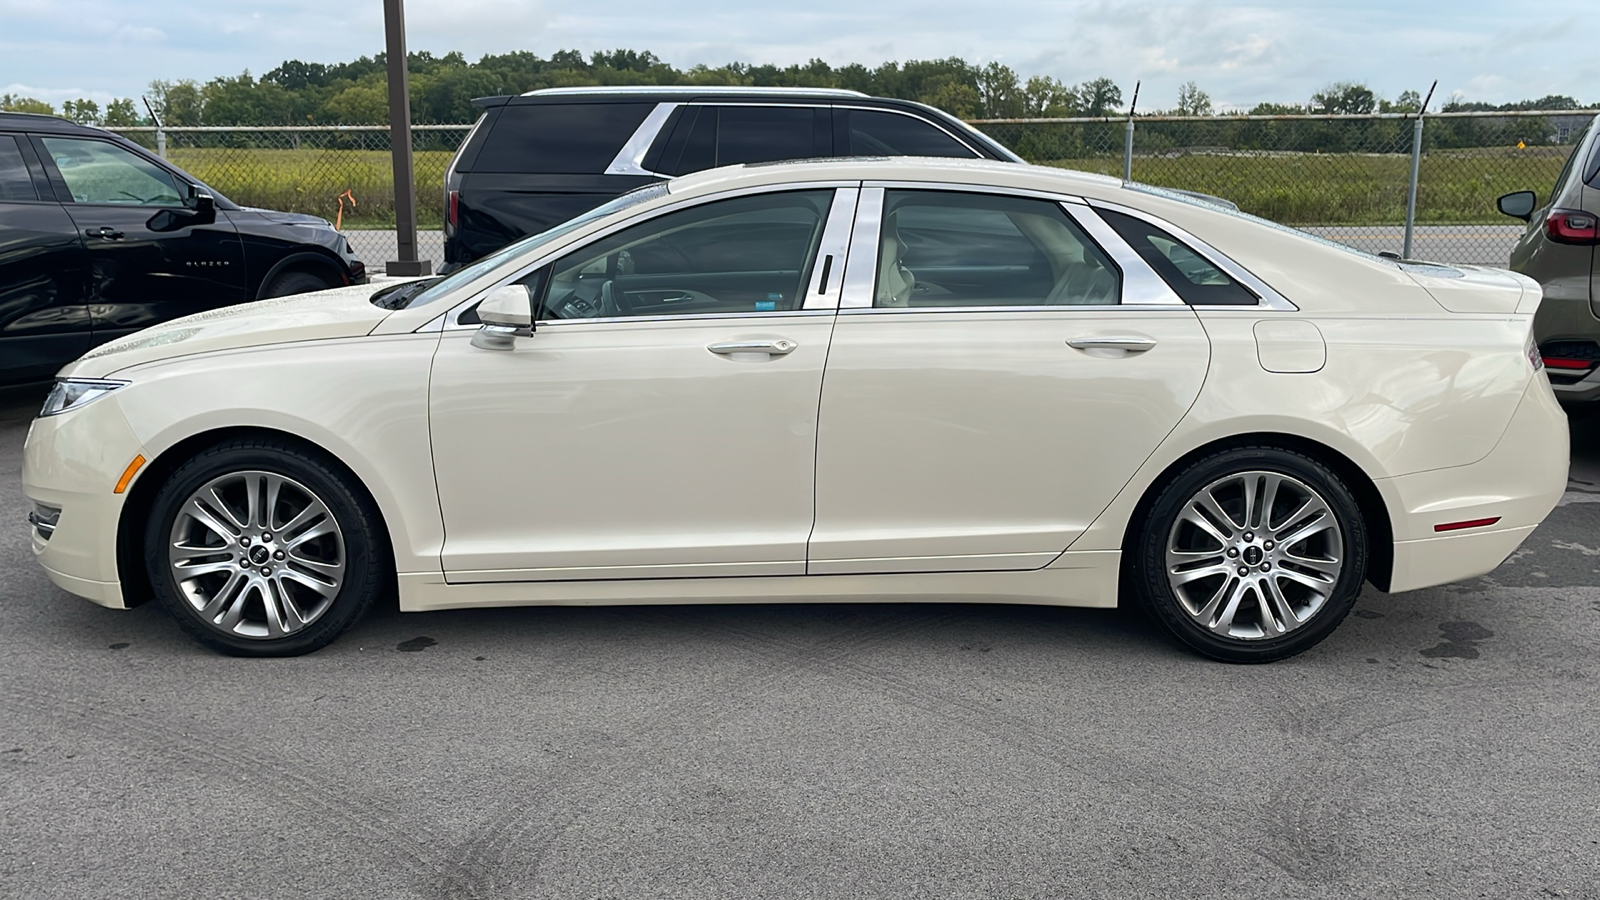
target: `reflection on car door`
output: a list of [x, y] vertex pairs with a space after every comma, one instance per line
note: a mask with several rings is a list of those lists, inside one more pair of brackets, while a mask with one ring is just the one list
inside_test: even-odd
[[223, 216], [204, 224], [194, 224], [184, 216], [183, 202], [189, 188], [165, 170], [121, 146], [98, 139], [47, 135], [34, 137], [34, 143], [50, 172], [58, 194], [72, 198], [65, 206], [85, 244], [90, 262], [88, 300], [94, 323], [95, 344], [161, 321], [246, 300], [242, 246], [234, 227]]
[[89, 348], [89, 317], [83, 294], [86, 275], [86, 255], [73, 222], [55, 199], [36, 162], [24, 156], [31, 148], [8, 134], [0, 134], [0, 384], [49, 377], [54, 371]]
[[855, 189], [784, 192], [717, 201], [668, 212], [589, 243], [517, 280], [538, 300], [538, 329], [506, 352], [472, 347], [470, 331], [446, 331], [435, 359], [429, 399], [438, 488], [446, 533], [441, 563], [451, 583], [604, 578], [803, 574], [806, 538], [811, 530], [816, 414]]
[[1063, 551], [1105, 508], [1192, 404], [1208, 369], [1209, 344], [1196, 316], [1121, 246], [1114, 257], [1100, 246], [1116, 239], [1103, 224], [1081, 225], [1054, 201], [996, 195], [872, 189], [863, 189], [843, 305], [830, 349], [819, 420], [816, 517], [808, 574], [1030, 569], [1043, 567]]

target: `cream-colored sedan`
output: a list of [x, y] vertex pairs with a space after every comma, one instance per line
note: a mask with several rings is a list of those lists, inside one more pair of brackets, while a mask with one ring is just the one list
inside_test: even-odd
[[1369, 256], [1186, 197], [1099, 177], [1012, 164], [896, 158], [722, 168], [640, 190], [440, 280], [351, 288], [239, 306], [171, 322], [100, 348], [64, 369], [27, 442], [24, 478], [36, 555], [57, 585], [112, 608], [154, 596], [195, 638], [226, 653], [299, 654], [324, 646], [376, 601], [416, 610], [505, 605], [830, 601], [983, 601], [1105, 607], [1136, 600], [1182, 643], [1220, 660], [1261, 661], [1285, 657], [1322, 641], [1349, 611], [1364, 580], [1394, 593], [1481, 575], [1501, 563], [1556, 504], [1566, 484], [1567, 428], [1529, 339], [1539, 286], [1507, 271], [1408, 264]]

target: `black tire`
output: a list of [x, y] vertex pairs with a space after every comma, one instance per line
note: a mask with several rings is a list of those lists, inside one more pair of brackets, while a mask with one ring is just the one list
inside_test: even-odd
[[[1369, 533], [1352, 492], [1335, 473], [1310, 456], [1274, 447], [1250, 446], [1218, 451], [1193, 462], [1158, 490], [1127, 552], [1126, 582], [1147, 614], [1180, 642], [1208, 657], [1237, 664], [1270, 662], [1296, 655], [1325, 639], [1351, 611], [1365, 579]], [[1315, 492], [1334, 521], [1316, 535], [1276, 546], [1270, 536], [1294, 537], [1322, 518], [1292, 518], [1303, 487]], [[1231, 541], [1223, 542], [1195, 525], [1193, 512], [1180, 524], [1180, 519], [1204, 490], [1217, 502], [1230, 522], [1213, 525], [1218, 533], [1227, 533]], [[1276, 531], [1269, 511], [1266, 533], [1251, 532], [1243, 495], [1255, 491], [1253, 519], [1259, 523], [1261, 501], [1275, 476], [1279, 478]], [[1333, 576], [1301, 565], [1300, 559], [1314, 555], [1319, 565], [1339, 564]], [[1173, 582], [1183, 574], [1226, 569], [1176, 587]], [[1242, 619], [1228, 613], [1224, 597], [1237, 591], [1241, 599], [1235, 605]], [[1313, 576], [1327, 583], [1320, 588], [1306, 587], [1297, 576]], [[1186, 554], [1169, 565], [1168, 548]], [[1214, 560], [1203, 559], [1213, 543], [1219, 547]], [[1291, 626], [1280, 610], [1297, 617]], [[1230, 533], [1228, 525], [1246, 524]], [[1286, 605], [1275, 604], [1273, 594]]]
[[[146, 523], [144, 558], [155, 598], [186, 632], [202, 644], [228, 655], [271, 657], [303, 655], [327, 645], [364, 614], [392, 582], [393, 568], [380, 518], [366, 492], [329, 459], [284, 441], [265, 438], [230, 440], [204, 450], [178, 466], [161, 486]], [[221, 484], [215, 495], [230, 507], [229, 518], [213, 517], [236, 535], [232, 542], [208, 528], [185, 507], [198, 490]], [[272, 485], [277, 484], [280, 535], [260, 532], [273, 527], [273, 512], [260, 517], [268, 524], [238, 527], [237, 523], [248, 518], [242, 497], [254, 492], [264, 501]], [[180, 582], [170, 555], [177, 548], [217, 573], [202, 572]], [[227, 595], [240, 598], [219, 608], [216, 620], [201, 614], [207, 600], [219, 603], [236, 577], [251, 580]], [[337, 578], [324, 576], [320, 591], [305, 586], [336, 564], [340, 567]], [[309, 515], [301, 526], [292, 525], [296, 504]], [[316, 535], [325, 514], [334, 526], [331, 534]], [[258, 614], [265, 634], [249, 634]], [[231, 628], [219, 624], [231, 616], [235, 619]], [[241, 493], [229, 493], [236, 478]], [[267, 550], [257, 561], [248, 554]], [[192, 549], [197, 543], [205, 546], [205, 554]]]
[[302, 293], [325, 290], [339, 285], [311, 272], [298, 270], [286, 272], [276, 276], [261, 292], [261, 299], [281, 297]]

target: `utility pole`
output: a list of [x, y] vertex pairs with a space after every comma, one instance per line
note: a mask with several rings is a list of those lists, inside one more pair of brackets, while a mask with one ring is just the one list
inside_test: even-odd
[[398, 259], [386, 262], [386, 274], [393, 276], [425, 276], [431, 274], [431, 261], [418, 260], [414, 174], [409, 105], [409, 86], [403, 5], [402, 0], [384, 0], [391, 149], [394, 186]]

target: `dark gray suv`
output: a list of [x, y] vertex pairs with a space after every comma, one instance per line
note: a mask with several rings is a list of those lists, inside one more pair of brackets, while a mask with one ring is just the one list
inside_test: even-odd
[[1509, 267], [1542, 283], [1544, 298], [1535, 318], [1535, 336], [1556, 395], [1566, 403], [1600, 400], [1600, 263], [1600, 139], [1600, 127], [1592, 121], [1567, 161], [1548, 200], [1542, 204], [1534, 191], [1521, 191], [1499, 197], [1498, 208], [1503, 213], [1530, 223], [1512, 252]]
[[450, 164], [445, 180], [445, 270], [471, 262], [523, 236], [541, 232], [640, 185], [723, 165], [833, 156], [928, 156], [1022, 161], [1014, 153], [949, 114], [916, 102], [873, 97], [847, 90], [731, 87], [650, 87], [559, 88], [474, 101], [484, 112]]

